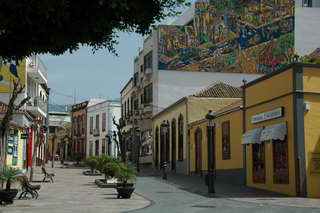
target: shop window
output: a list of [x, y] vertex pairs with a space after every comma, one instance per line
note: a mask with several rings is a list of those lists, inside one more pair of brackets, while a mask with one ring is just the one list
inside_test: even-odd
[[287, 184], [289, 183], [289, 179], [288, 160], [288, 143], [286, 138], [284, 141], [278, 140], [273, 140], [273, 160], [274, 176], [273, 176], [275, 185], [276, 184]]
[[265, 183], [265, 147], [264, 143], [260, 144], [254, 144], [252, 145], [253, 163], [253, 183]]
[[222, 159], [225, 160], [230, 160], [231, 158], [230, 138], [230, 122], [228, 121], [226, 121], [222, 123]]
[[183, 118], [183, 117], [184, 116], [180, 115], [178, 121], [178, 160], [181, 161], [183, 160], [183, 151], [184, 153], [183, 146], [183, 139], [184, 135], [183, 130], [184, 130], [183, 121], [184, 123]]

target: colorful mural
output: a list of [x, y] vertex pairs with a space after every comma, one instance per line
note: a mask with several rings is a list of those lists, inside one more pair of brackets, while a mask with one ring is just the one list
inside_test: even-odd
[[0, 56], [0, 93], [7, 93], [12, 91], [13, 87], [12, 81], [15, 80], [23, 84], [25, 84], [26, 80], [26, 65], [25, 60], [20, 61], [10, 60], [11, 61], [3, 60]]
[[186, 26], [159, 25], [159, 63], [158, 65], [160, 70], [176, 70], [193, 71], [216, 72], [249, 73], [268, 73], [281, 67], [283, 62], [288, 61], [294, 52], [294, 0], [203, 0], [195, 2], [195, 15], [193, 21]]

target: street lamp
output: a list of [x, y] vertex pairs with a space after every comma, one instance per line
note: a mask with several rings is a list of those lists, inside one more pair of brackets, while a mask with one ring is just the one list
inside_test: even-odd
[[215, 182], [214, 184], [215, 178], [215, 173], [214, 175], [215, 169], [215, 145], [214, 134], [215, 128], [213, 120], [215, 117], [215, 116], [212, 111], [213, 110], [209, 110], [208, 114], [206, 114], [205, 118], [208, 120], [207, 131], [208, 132], [207, 137], [208, 157], [208, 193], [215, 193]]
[[164, 149], [163, 149], [161, 154], [163, 155], [163, 159], [164, 159], [162, 167], [163, 173], [162, 179], [167, 179], [166, 166], [167, 168], [166, 155], [166, 141], [167, 143], [166, 139], [168, 131], [168, 126], [169, 126], [167, 121], [165, 120], [164, 119], [161, 125], [161, 129], [164, 136], [163, 137], [164, 141], [163, 139], [163, 145]]

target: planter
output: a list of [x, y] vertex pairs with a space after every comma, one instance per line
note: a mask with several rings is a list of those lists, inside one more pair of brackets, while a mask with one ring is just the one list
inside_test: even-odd
[[106, 184], [105, 179], [95, 179], [95, 183], [98, 187], [103, 188], [116, 188], [116, 184], [117, 185], [115, 182], [111, 182], [112, 181], [110, 180], [109, 180], [110, 182], [108, 182]]
[[116, 187], [118, 194], [118, 198], [130, 199], [128, 198], [130, 198], [132, 194], [135, 189], [134, 184], [126, 184], [125, 186], [122, 184], [117, 184], [117, 187]]
[[100, 173], [96, 171], [92, 173], [89, 169], [89, 171], [83, 171], [83, 174], [87, 176], [101, 176], [101, 173]]
[[11, 189], [10, 191], [0, 190], [0, 201], [6, 203], [11, 204], [13, 203], [13, 199], [15, 198], [18, 192], [18, 190], [16, 189]]

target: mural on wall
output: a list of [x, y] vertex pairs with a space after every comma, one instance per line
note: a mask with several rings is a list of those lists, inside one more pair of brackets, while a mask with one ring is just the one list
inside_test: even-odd
[[158, 65], [160, 70], [172, 70], [239, 73], [267, 73], [280, 68], [283, 62], [288, 61], [294, 53], [294, 0], [202, 0], [195, 3], [195, 15], [193, 21], [185, 26], [163, 25], [159, 25], [159, 63]]
[[20, 82], [21, 84], [25, 84], [26, 80], [26, 65], [25, 60], [20, 61], [12, 60], [3, 60], [0, 56], [0, 93], [7, 93], [11, 92], [13, 88], [13, 84], [12, 81], [14, 80]]

